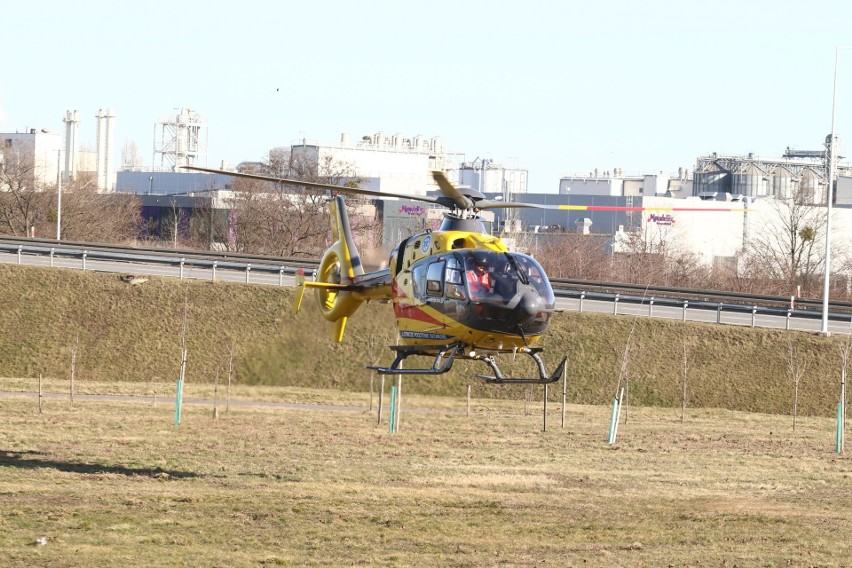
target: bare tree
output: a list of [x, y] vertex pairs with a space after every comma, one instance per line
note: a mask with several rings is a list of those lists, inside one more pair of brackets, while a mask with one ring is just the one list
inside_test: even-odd
[[[328, 198], [325, 192], [248, 179], [237, 179], [234, 183], [234, 196], [230, 203], [232, 211], [230, 248], [237, 251], [278, 256], [319, 256], [328, 245]], [[358, 182], [350, 165], [335, 161], [330, 157], [318, 159], [289, 156], [274, 148], [261, 170], [276, 176], [284, 174], [291, 179], [337, 185]], [[375, 242], [374, 232], [377, 225], [373, 216], [361, 213], [365, 201], [350, 198], [347, 202], [349, 208], [351, 227], [357, 241], [366, 235]]]
[[791, 199], [767, 200], [769, 210], [759, 228], [755, 229], [747, 249], [753, 275], [764, 280], [778, 282], [787, 289], [774, 291], [783, 295], [800, 286], [805, 294], [815, 294], [821, 281], [826, 220], [825, 209], [809, 205], [802, 191], [798, 189]]
[[[83, 178], [62, 187], [61, 238], [70, 240], [119, 243], [132, 241], [138, 238], [142, 230], [141, 206], [138, 197], [130, 194], [100, 193], [96, 192], [93, 181]], [[49, 212], [48, 217], [52, 225], [56, 220], [56, 187], [49, 191]]]
[[847, 411], [848, 403], [847, 380], [850, 357], [852, 354], [852, 335], [847, 334], [838, 347], [841, 360], [840, 402], [841, 406], [841, 436], [840, 447], [841, 451], [844, 449]]
[[16, 236], [28, 236], [32, 227], [38, 227], [46, 222], [49, 197], [45, 192], [46, 188], [37, 175], [35, 158], [33, 150], [28, 144], [14, 143], [2, 149], [0, 157], [0, 231]]
[[796, 426], [798, 410], [799, 392], [802, 379], [809, 365], [809, 361], [806, 356], [800, 354], [794, 344], [790, 341], [789, 350], [786, 360], [788, 371], [794, 387], [793, 422], [793, 431], [796, 431]]
[[595, 234], [585, 235], [574, 233], [561, 233], [549, 235], [542, 235], [540, 244], [536, 257], [550, 276], [558, 278], [569, 278], [599, 280], [612, 280], [611, 275], [608, 270], [610, 257], [606, 250], [609, 240], [608, 236]]

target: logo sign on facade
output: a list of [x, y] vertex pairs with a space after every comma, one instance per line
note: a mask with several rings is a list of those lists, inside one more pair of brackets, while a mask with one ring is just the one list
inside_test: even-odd
[[426, 208], [420, 206], [412, 205], [402, 205], [399, 210], [399, 212], [404, 214], [411, 215], [424, 215], [426, 212]]
[[646, 221], [655, 223], [659, 225], [666, 225], [670, 226], [675, 224], [675, 220], [672, 215], [668, 214], [655, 214], [651, 213]]

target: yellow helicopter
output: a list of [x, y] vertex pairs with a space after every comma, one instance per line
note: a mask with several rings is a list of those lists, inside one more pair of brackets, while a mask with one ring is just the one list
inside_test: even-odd
[[[510, 251], [499, 237], [487, 234], [478, 212], [487, 209], [518, 207], [551, 208], [546, 205], [489, 200], [476, 189], [455, 187], [441, 171], [431, 172], [442, 196], [414, 196], [183, 165], [184, 169], [241, 177], [340, 193], [401, 198], [442, 205], [448, 208], [439, 230], [428, 230], [402, 240], [392, 251], [387, 268], [366, 273], [352, 236], [343, 198], [336, 194], [329, 203], [333, 244], [325, 252], [313, 280], [306, 279], [303, 271], [297, 274], [293, 311], [299, 311], [306, 288], [315, 288], [322, 315], [331, 322], [331, 338], [338, 343], [342, 341], [347, 321], [364, 302], [379, 300], [393, 302], [400, 345], [389, 346], [395, 353], [395, 359], [389, 367], [370, 367], [382, 374], [440, 374], [448, 372], [456, 359], [483, 361], [494, 374], [477, 376], [491, 383], [553, 383], [563, 375], [567, 356], [549, 376], [539, 355], [543, 348], [534, 346], [546, 329], [555, 310], [555, 296], [544, 270], [532, 256]], [[530, 378], [506, 377], [497, 365], [496, 355], [521, 352], [534, 360], [539, 376]], [[415, 355], [434, 358], [432, 367], [418, 368], [402, 367], [403, 360]]]

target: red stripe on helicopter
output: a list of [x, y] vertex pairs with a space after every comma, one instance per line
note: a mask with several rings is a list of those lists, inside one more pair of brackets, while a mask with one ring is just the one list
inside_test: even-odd
[[429, 314], [419, 306], [406, 303], [403, 300], [408, 298], [404, 291], [398, 285], [395, 280], [392, 285], [392, 293], [396, 300], [393, 305], [394, 313], [397, 318], [405, 318], [430, 324], [444, 327], [445, 323], [438, 320]]
[[422, 307], [400, 303], [394, 303], [394, 313], [397, 318], [405, 318], [444, 327], [444, 323], [436, 319], [421, 308]]

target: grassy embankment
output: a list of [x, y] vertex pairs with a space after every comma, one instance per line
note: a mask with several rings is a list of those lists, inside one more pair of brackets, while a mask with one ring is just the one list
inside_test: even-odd
[[[157, 278], [136, 286], [125, 283], [119, 275], [0, 265], [0, 376], [35, 378], [41, 370], [49, 378], [66, 379], [70, 374], [70, 350], [79, 336], [77, 388], [85, 388], [86, 382], [170, 383], [176, 379], [179, 366], [179, 338], [185, 303], [187, 312], [188, 384], [212, 383], [218, 370], [222, 381], [231, 344], [237, 355], [237, 383], [275, 385], [368, 391], [371, 374], [363, 366], [391, 359], [387, 346], [395, 335], [391, 309], [386, 305], [367, 305], [351, 319], [342, 345], [332, 345], [312, 297], [298, 316], [290, 315], [291, 289]], [[569, 401], [584, 404], [607, 404], [614, 395], [621, 355], [630, 337], [630, 404], [642, 406], [680, 407], [684, 344], [689, 358], [688, 388], [691, 406], [773, 413], [791, 413], [794, 387], [786, 366], [791, 344], [795, 347], [799, 364], [809, 365], [801, 382], [800, 415], [834, 415], [840, 374], [839, 337], [826, 338], [811, 334], [594, 314], [558, 313], [543, 340], [547, 368], [552, 369], [563, 354], [569, 355]], [[475, 396], [522, 399], [529, 387], [493, 387], [470, 378], [473, 374], [486, 371], [486, 365], [460, 361], [448, 376], [406, 378], [405, 392], [459, 396], [472, 381]], [[559, 388], [552, 388], [552, 397], [559, 398]]]

